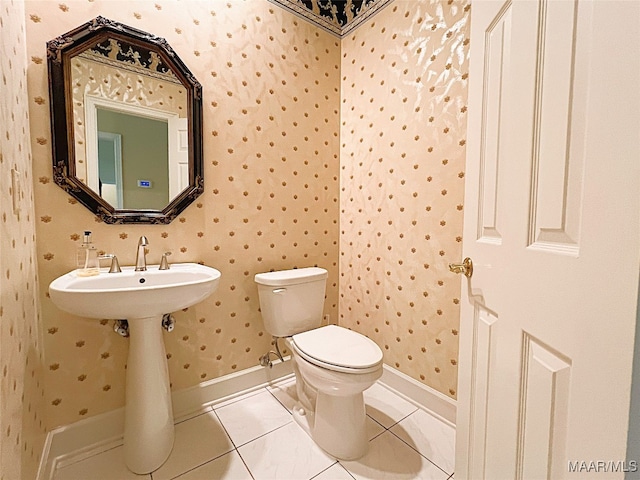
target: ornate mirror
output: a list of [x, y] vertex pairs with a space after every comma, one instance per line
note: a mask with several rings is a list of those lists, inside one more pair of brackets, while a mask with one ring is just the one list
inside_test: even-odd
[[170, 222], [203, 192], [202, 127], [202, 87], [164, 39], [102, 17], [98, 17], [47, 43], [47, 48], [52, 125], [53, 175], [57, 184], [107, 223], [142, 223], [165, 224]]

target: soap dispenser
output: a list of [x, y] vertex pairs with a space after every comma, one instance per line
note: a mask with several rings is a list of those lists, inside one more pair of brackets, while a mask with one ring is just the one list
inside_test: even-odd
[[99, 274], [99, 262], [96, 248], [92, 241], [90, 231], [85, 231], [82, 245], [78, 247], [77, 258], [77, 266], [76, 275], [83, 277], [93, 276]]

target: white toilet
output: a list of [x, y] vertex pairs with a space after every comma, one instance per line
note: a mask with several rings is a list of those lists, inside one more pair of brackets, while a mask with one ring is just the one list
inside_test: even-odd
[[293, 413], [297, 422], [323, 450], [339, 459], [351, 460], [365, 455], [368, 445], [365, 423], [366, 418], [363, 391], [370, 387], [382, 374], [382, 351], [374, 342], [365, 336], [342, 327], [331, 325], [321, 327], [327, 274], [325, 269], [314, 267], [257, 274], [255, 278], [258, 288], [261, 310], [266, 330], [276, 338], [285, 338], [291, 351], [299, 403]]

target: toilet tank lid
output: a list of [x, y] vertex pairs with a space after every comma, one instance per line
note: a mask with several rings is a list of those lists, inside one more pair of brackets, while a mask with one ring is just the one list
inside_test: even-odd
[[281, 286], [297, 284], [310, 282], [325, 279], [327, 278], [328, 274], [327, 270], [317, 267], [308, 267], [304, 268], [294, 269], [289, 270], [269, 272], [256, 274], [254, 278], [256, 283], [269, 286]]

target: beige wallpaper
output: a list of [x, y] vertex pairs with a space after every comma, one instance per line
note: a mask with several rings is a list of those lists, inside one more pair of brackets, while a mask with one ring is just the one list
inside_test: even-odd
[[[35, 247], [34, 208], [27, 99], [24, 8], [22, 2], [2, 1], [0, 5], [0, 124], [0, 369], [0, 479], [35, 479], [45, 431], [44, 384], [42, 370], [42, 343], [40, 337], [40, 325], [36, 258]], [[18, 172], [15, 191], [12, 184], [12, 171]], [[14, 192], [18, 211], [14, 210]]]
[[341, 84], [340, 301], [340, 322], [369, 336], [383, 348], [386, 363], [449, 396], [456, 397], [458, 344], [460, 279], [448, 272], [448, 263], [460, 260], [462, 235], [464, 167], [466, 130], [469, 8], [466, 1], [449, 0], [440, 2], [397, 0], [342, 40]]
[[[337, 320], [338, 289], [339, 99], [340, 45], [336, 38], [265, 0], [200, 2], [171, 0], [115, 2], [104, 0], [66, 2], [26, 1], [29, 103], [34, 163], [37, 245], [44, 328], [47, 420], [48, 429], [122, 406], [124, 402], [124, 378], [128, 340], [113, 333], [112, 323], [73, 317], [58, 310], [46, 296], [48, 285], [54, 278], [74, 268], [74, 255], [84, 229], [91, 229], [99, 250], [116, 253], [124, 266], [134, 263], [138, 237], [144, 233], [150, 242], [148, 261], [158, 263], [162, 252], [171, 250], [173, 262], [201, 261], [223, 272], [219, 290], [198, 306], [176, 313], [177, 327], [164, 336], [173, 388], [180, 389], [258, 364], [258, 358], [270, 348], [270, 337], [264, 332], [253, 275], [258, 272], [315, 265], [327, 268], [330, 273], [325, 311]], [[203, 85], [205, 193], [168, 226], [105, 225], [53, 183], [52, 172], [45, 42], [97, 16], [101, 15], [165, 38]]]
[[[150, 238], [149, 261], [158, 262], [163, 251], [172, 250], [172, 262], [201, 261], [222, 271], [220, 290], [201, 304], [176, 314], [177, 328], [165, 337], [173, 389], [179, 389], [255, 365], [271, 341], [261, 322], [254, 273], [316, 264], [330, 271], [325, 309], [332, 320], [371, 336], [384, 350], [386, 363], [448, 395], [456, 397], [459, 278], [446, 271], [448, 262], [460, 260], [462, 231], [469, 9], [464, 1], [395, 0], [342, 41], [266, 0], [206, 2], [168, 0], [119, 2], [85, 0], [62, 3], [26, 1], [26, 13], [29, 107], [32, 139], [38, 272], [43, 326], [46, 425], [48, 429], [123, 406], [127, 340], [113, 333], [111, 322], [77, 318], [59, 311], [48, 299], [47, 286], [54, 278], [74, 268], [75, 251], [84, 229], [90, 229], [100, 250], [118, 255], [122, 264], [133, 264], [138, 236]], [[165, 38], [203, 85], [204, 115], [205, 193], [168, 226], [105, 225], [52, 182], [45, 42], [100, 14]]]

